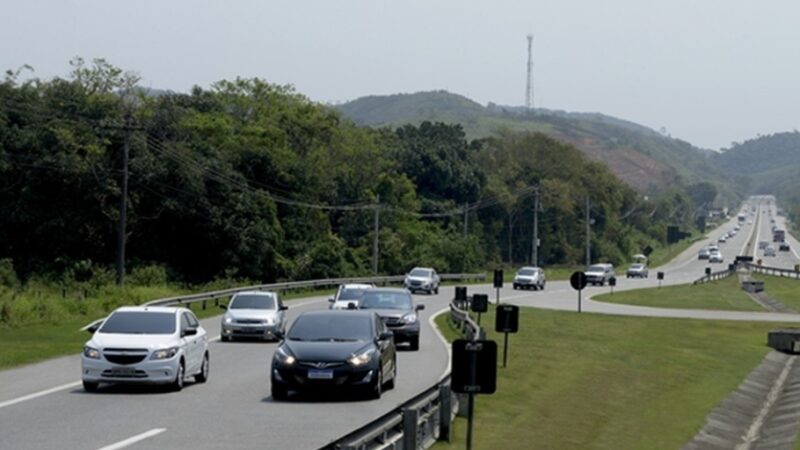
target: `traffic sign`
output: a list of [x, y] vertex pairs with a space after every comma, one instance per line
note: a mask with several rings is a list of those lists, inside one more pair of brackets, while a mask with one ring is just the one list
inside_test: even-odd
[[495, 392], [496, 388], [497, 354], [497, 346], [494, 341], [486, 340], [471, 341], [459, 339], [452, 342], [452, 358], [451, 387], [453, 392], [471, 394], [491, 394]]
[[495, 331], [499, 333], [514, 333], [518, 332], [518, 327], [519, 307], [515, 305], [504, 304], [498, 306], [496, 310]]
[[574, 290], [579, 290], [579, 291], [585, 288], [588, 282], [587, 278], [584, 272], [574, 272], [570, 278], [570, 283]]
[[479, 313], [484, 313], [488, 311], [488, 295], [484, 294], [473, 294], [472, 298], [471, 307], [471, 311]]
[[493, 282], [493, 286], [496, 288], [502, 288], [503, 286], [503, 270], [501, 269], [495, 269], [494, 271]]

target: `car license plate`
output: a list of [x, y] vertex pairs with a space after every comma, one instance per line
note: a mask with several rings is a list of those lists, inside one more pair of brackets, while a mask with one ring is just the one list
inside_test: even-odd
[[316, 370], [312, 369], [308, 371], [308, 379], [315, 379], [328, 380], [333, 378], [333, 374], [332, 370]]
[[129, 367], [115, 367], [117, 368], [112, 368], [111, 372], [112, 376], [130, 376], [135, 374], [136, 372], [135, 368]]

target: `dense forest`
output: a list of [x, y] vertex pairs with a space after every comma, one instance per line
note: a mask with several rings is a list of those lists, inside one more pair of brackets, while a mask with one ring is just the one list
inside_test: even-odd
[[26, 72], [8, 72], [0, 87], [0, 257], [23, 280], [38, 274], [85, 276], [114, 265], [126, 147], [130, 155], [126, 234], [128, 271], [155, 265], [164, 268], [171, 279], [195, 283], [226, 276], [266, 281], [371, 274], [375, 223], [379, 223], [378, 273], [400, 274], [415, 265], [432, 265], [442, 272], [477, 270], [499, 263], [521, 264], [530, 260], [535, 192], [540, 192], [541, 264], [581, 264], [584, 253], [585, 198], [591, 199], [592, 251], [595, 259], [622, 262], [645, 246], [663, 244], [667, 224], [691, 228], [699, 207], [713, 202], [716, 191], [705, 186], [692, 190], [677, 186], [646, 198], [616, 178], [605, 165], [588, 160], [580, 151], [541, 134], [504, 132], [469, 141], [460, 125], [427, 122], [377, 130], [358, 126], [332, 108], [312, 102], [288, 86], [278, 86], [259, 79], [225, 80], [187, 93], [153, 92], [138, 87], [138, 78], [99, 59], [90, 63], [75, 59], [69, 77], [44, 80], [30, 77]]

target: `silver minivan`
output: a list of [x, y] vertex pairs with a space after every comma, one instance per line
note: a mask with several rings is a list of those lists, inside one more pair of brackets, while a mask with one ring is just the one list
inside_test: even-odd
[[514, 289], [525, 289], [544, 290], [546, 281], [544, 270], [538, 267], [522, 267], [516, 273], [512, 283]]

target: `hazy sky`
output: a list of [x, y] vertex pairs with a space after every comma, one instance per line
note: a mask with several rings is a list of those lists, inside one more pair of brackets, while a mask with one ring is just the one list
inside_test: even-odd
[[279, 84], [291, 84], [315, 101], [338, 102], [366, 95], [444, 89], [470, 97], [481, 103], [524, 105], [527, 32], [534, 33], [535, 104], [546, 108], [605, 113], [651, 126], [703, 147], [716, 148], [763, 134], [800, 128], [800, 3], [796, 0], [554, 0], [502, 1], [432, 0], [218, 1], [196, 0], [121, 1], [111, 0], [1, 0], [0, 7], [0, 68], [5, 69], [31, 64], [40, 78], [67, 75], [71, 57], [104, 57], [119, 67], [139, 71], [146, 86], [183, 91], [196, 84], [207, 87], [213, 81], [237, 76], [260, 77]]

